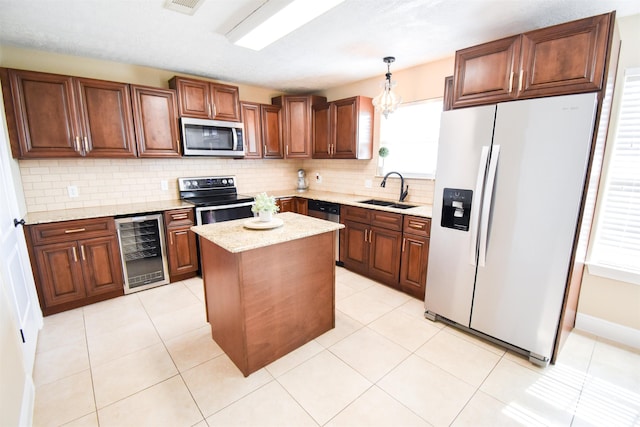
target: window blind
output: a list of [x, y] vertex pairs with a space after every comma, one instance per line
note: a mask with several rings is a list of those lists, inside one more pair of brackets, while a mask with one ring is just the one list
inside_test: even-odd
[[630, 281], [640, 284], [640, 84], [640, 68], [626, 70], [615, 138], [613, 142], [613, 150], [610, 157], [603, 196], [590, 263], [628, 273], [634, 276]]

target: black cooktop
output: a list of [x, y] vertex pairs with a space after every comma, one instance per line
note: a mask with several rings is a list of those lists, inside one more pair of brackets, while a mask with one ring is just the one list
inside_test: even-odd
[[213, 176], [209, 177], [198, 177], [178, 178], [178, 183], [181, 200], [199, 206], [212, 206], [236, 204], [248, 202], [252, 202], [254, 198], [250, 196], [242, 195], [237, 194], [236, 181], [234, 176]]

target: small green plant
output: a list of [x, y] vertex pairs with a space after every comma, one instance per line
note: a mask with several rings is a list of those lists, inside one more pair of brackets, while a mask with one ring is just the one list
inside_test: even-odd
[[384, 158], [388, 156], [389, 154], [389, 149], [386, 147], [380, 147], [378, 153], [381, 158]]
[[259, 194], [255, 198], [255, 203], [251, 209], [253, 213], [257, 213], [262, 211], [267, 212], [275, 213], [279, 211], [279, 208], [276, 203], [275, 197], [269, 196], [264, 192]]

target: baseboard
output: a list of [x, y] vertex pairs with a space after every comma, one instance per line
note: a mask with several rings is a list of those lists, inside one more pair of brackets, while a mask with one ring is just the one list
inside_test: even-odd
[[575, 328], [587, 332], [591, 333], [597, 336], [617, 342], [628, 346], [640, 349], [640, 330], [618, 324], [599, 318], [580, 313], [576, 313]]

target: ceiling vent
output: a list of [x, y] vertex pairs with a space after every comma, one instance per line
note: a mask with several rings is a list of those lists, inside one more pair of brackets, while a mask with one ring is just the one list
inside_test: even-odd
[[182, 13], [189, 15], [193, 15], [200, 6], [205, 0], [166, 0], [165, 4], [165, 8]]

